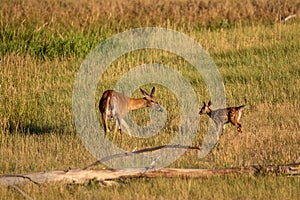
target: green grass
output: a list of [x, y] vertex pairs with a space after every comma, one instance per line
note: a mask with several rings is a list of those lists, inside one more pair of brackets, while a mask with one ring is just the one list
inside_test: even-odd
[[[227, 105], [247, 104], [242, 117], [244, 132], [238, 135], [235, 127], [228, 125], [218, 143], [209, 155], [199, 160], [197, 151], [189, 150], [169, 167], [188, 168], [205, 168], [226, 167], [256, 164], [280, 164], [293, 162], [300, 156], [300, 103], [300, 64], [299, 60], [300, 50], [299, 18], [284, 24], [269, 17], [266, 24], [253, 17], [248, 23], [231, 20], [229, 26], [211, 26], [219, 23], [217, 15], [215, 20], [204, 18], [201, 26], [195, 22], [195, 17], [190, 19], [190, 26], [181, 21], [186, 18], [173, 13], [169, 19], [165, 21], [159, 17], [139, 18], [135, 20], [130, 16], [124, 15], [124, 20], [117, 24], [118, 15], [104, 22], [101, 14], [96, 15], [94, 2], [90, 3], [81, 0], [79, 4], [66, 0], [65, 5], [49, 0], [49, 8], [55, 10], [51, 17], [39, 11], [41, 5], [33, 0], [27, 0], [28, 4], [17, 2], [14, 6], [6, 0], [1, 7], [0, 42], [0, 174], [12, 174], [46, 170], [63, 169], [83, 167], [95, 161], [94, 157], [87, 151], [77, 134], [73, 123], [72, 108], [72, 93], [76, 74], [88, 53], [102, 41], [114, 34], [133, 27], [139, 27], [141, 23], [148, 19], [147, 25], [157, 25], [174, 29], [186, 34], [201, 44], [215, 62], [223, 79], [226, 91]], [[238, 176], [216, 177], [205, 179], [164, 179], [166, 178], [120, 180], [118, 187], [101, 188], [94, 184], [76, 185], [52, 184], [40, 187], [33, 185], [21, 187], [26, 193], [37, 199], [78, 199], [82, 198], [137, 199], [194, 199], [198, 198], [209, 199], [296, 199], [299, 195], [299, 177], [271, 176], [261, 174], [256, 176]], [[146, 63], [160, 63], [172, 67], [183, 75], [192, 85], [200, 104], [210, 99], [207, 88], [201, 76], [197, 75], [191, 65], [180, 57], [167, 52], [147, 49], [129, 53], [117, 59], [101, 77], [96, 97], [98, 101], [103, 91], [113, 87], [123, 74], [134, 67]], [[180, 117], [178, 99], [166, 88], [156, 84], [157, 89], [156, 96], [168, 112], [167, 123], [163, 130], [156, 135], [146, 140], [130, 137], [124, 133], [122, 137], [122, 145], [118, 139], [116, 145], [128, 150], [166, 144], [174, 135], [178, 128]], [[201, 145], [208, 126], [209, 120], [207, 116], [201, 116], [197, 133], [192, 145]], [[0, 187], [0, 199], [20, 199], [21, 195], [10, 188]], [[145, 124], [149, 118], [147, 109], [130, 113], [139, 124]], [[77, 19], [72, 6], [83, 16], [87, 16], [89, 8], [93, 14], [90, 20]], [[286, 6], [297, 10], [292, 1], [288, 1]], [[154, 84], [150, 84], [143, 87], [149, 91]], [[113, 3], [111, 10], [114, 15], [117, 9]], [[67, 17], [63, 14], [66, 9], [70, 9]], [[140, 93], [136, 91], [133, 96], [139, 97]], [[25, 12], [17, 12], [22, 6]], [[113, 135], [109, 133], [108, 138], [112, 139]], [[149, 7], [149, 13], [155, 12]], [[264, 6], [266, 1], [260, 1]], [[65, 16], [59, 21], [61, 15]]]
[[[62, 199], [105, 199], [109, 198], [116, 199], [194, 199], [264, 199], [268, 198], [275, 199], [279, 199], [283, 198], [288, 199], [297, 199], [299, 194], [299, 179], [296, 177], [288, 177], [261, 176], [257, 177], [247, 176], [228, 176], [226, 177], [214, 177], [207, 179], [166, 179], [162, 178], [150, 179], [145, 178], [125, 180], [119, 181], [119, 186], [115, 187], [102, 187], [92, 182], [85, 185], [73, 185], [51, 184], [42, 187], [34, 186], [25, 186], [21, 188], [29, 193], [32, 198], [53, 199], [61, 198]], [[9, 190], [1, 190], [2, 197], [5, 197], [9, 199], [19, 199], [23, 197], [11, 189]]]

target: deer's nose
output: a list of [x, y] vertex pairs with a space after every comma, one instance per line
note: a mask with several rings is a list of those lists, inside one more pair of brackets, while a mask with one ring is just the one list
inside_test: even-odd
[[159, 105], [157, 105], [156, 108], [157, 111], [162, 112], [163, 112], [163, 110], [161, 106]]

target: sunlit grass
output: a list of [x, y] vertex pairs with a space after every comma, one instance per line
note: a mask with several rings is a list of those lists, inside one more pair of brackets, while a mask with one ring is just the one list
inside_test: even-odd
[[[296, 177], [288, 177], [261, 176], [257, 177], [249, 176], [229, 176], [225, 177], [212, 177], [208, 179], [177, 179], [179, 178], [167, 179], [161, 178], [151, 179], [143, 178], [127, 180], [123, 180], [119, 182], [119, 186], [115, 187], [102, 187], [92, 182], [85, 185], [73, 185], [51, 184], [41, 187], [34, 185], [20, 187], [25, 191], [33, 198], [38, 198], [42, 197], [48, 199], [57, 199], [57, 197], [65, 199], [105, 199], [109, 197], [115, 199], [162, 199], [166, 198], [171, 199], [263, 199], [267, 198], [276, 199], [297, 199], [299, 194], [299, 179]], [[1, 194], [7, 198], [12, 199], [19, 199], [23, 197], [20, 194], [15, 192], [11, 189], [0, 187]]]
[[[12, 174], [46, 170], [76, 168], [83, 167], [95, 161], [94, 157], [87, 151], [76, 132], [73, 122], [72, 109], [72, 94], [75, 77], [85, 56], [102, 41], [116, 33], [134, 27], [139, 27], [140, 20], [149, 20], [148, 25], [158, 25], [150, 18], [134, 20], [129, 16], [117, 24], [118, 15], [104, 23], [96, 23], [103, 18], [97, 15], [97, 6], [93, 7], [91, 18], [74, 18], [74, 12], [70, 10], [70, 16], [59, 20], [59, 16], [66, 11], [62, 8], [71, 9], [67, 5], [72, 5], [85, 15], [91, 5], [83, 1], [79, 4], [67, 0], [65, 6], [49, 0], [49, 8], [57, 9], [52, 17], [38, 12], [41, 5], [34, 1], [18, 2], [15, 7], [8, 7], [10, 0], [1, 6], [0, 53], [0, 174]], [[261, 23], [255, 20], [247, 25], [243, 23], [234, 23], [227, 26], [215, 26], [206, 19], [204, 26], [198, 27], [197, 22], [190, 21], [191, 26], [181, 23], [179, 15], [174, 20], [164, 21], [159, 25], [177, 30], [196, 40], [209, 53], [216, 64], [224, 82], [228, 106], [247, 104], [241, 120], [244, 130], [243, 134], [238, 134], [235, 127], [227, 125], [224, 133], [211, 153], [203, 159], [199, 159], [197, 151], [189, 150], [169, 167], [188, 168], [204, 168], [227, 167], [256, 164], [278, 164], [294, 162], [299, 156], [300, 130], [300, 69], [299, 56], [300, 52], [299, 33], [300, 25], [298, 20], [285, 23], [271, 19], [272, 23]], [[23, 189], [34, 198], [63, 199], [95, 198], [138, 199], [218, 198], [263, 199], [267, 198], [282, 199], [296, 199], [299, 195], [299, 177], [277, 177], [260, 175], [255, 177], [241, 176], [217, 177], [202, 180], [198, 179], [136, 179], [119, 181], [121, 186], [113, 188], [100, 188], [96, 185], [77, 185], [51, 184], [47, 186], [25, 186]], [[141, 64], [158, 63], [172, 67], [191, 83], [200, 104], [210, 99], [208, 90], [202, 78], [187, 61], [173, 54], [159, 50], [148, 49], [128, 53], [115, 61], [99, 79], [95, 102], [95, 111], [103, 90], [113, 88], [116, 83], [126, 72]], [[130, 150], [167, 144], [177, 132], [180, 119], [180, 106], [174, 94], [165, 87], [156, 84], [150, 84], [142, 87], [149, 91], [153, 85], [157, 87], [156, 96], [168, 114], [165, 128], [152, 137], [145, 139], [130, 137], [126, 132], [117, 136], [116, 145], [126, 150]], [[199, 125], [195, 139], [191, 145], [201, 146], [210, 121], [207, 116], [199, 116]], [[146, 125], [149, 121], [148, 110], [140, 110], [129, 113], [138, 124]], [[11, 199], [21, 198], [19, 194], [10, 189], [0, 187], [1, 196]], [[16, 11], [22, 7], [26, 8], [23, 14]], [[134, 96], [141, 97], [140, 91], [135, 91]], [[111, 132], [107, 137], [112, 140], [114, 136]], [[29, 15], [28, 9], [34, 11]], [[9, 18], [13, 12], [15, 17]]]

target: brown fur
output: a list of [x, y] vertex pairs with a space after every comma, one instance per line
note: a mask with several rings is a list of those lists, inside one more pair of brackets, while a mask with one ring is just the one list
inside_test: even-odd
[[161, 107], [158, 103], [158, 101], [154, 96], [155, 91], [155, 87], [153, 87], [150, 95], [145, 91], [141, 88], [140, 90], [144, 97], [142, 98], [135, 99], [135, 98], [128, 97], [121, 93], [119, 93], [113, 90], [108, 90], [104, 92], [100, 100], [99, 105], [99, 109], [101, 113], [102, 117], [103, 127], [104, 125], [105, 136], [109, 131], [107, 121], [108, 118], [113, 118], [116, 120], [116, 124], [114, 133], [116, 133], [118, 127], [120, 132], [121, 132], [121, 122], [126, 113], [132, 110], [134, 110], [147, 107], [153, 108], [159, 111], [163, 111]]
[[216, 124], [218, 128], [222, 127], [222, 132], [223, 132], [225, 124], [230, 122], [232, 124], [237, 127], [238, 132], [242, 132], [242, 126], [240, 122], [239, 121], [241, 117], [242, 113], [242, 111], [246, 106], [244, 105], [236, 107], [229, 107], [221, 109], [213, 110], [210, 108], [211, 104], [210, 100], [207, 105], [204, 103], [199, 113], [200, 115], [205, 114], [207, 114]]

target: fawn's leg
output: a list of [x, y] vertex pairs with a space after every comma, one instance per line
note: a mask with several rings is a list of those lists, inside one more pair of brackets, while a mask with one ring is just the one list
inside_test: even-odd
[[242, 133], [242, 126], [238, 121], [237, 123], [237, 128], [238, 132]]
[[238, 132], [240, 132], [241, 134], [242, 130], [242, 125], [238, 122], [237, 121], [235, 122], [231, 121], [232, 124], [237, 127]]
[[218, 120], [214, 120], [214, 125], [215, 123], [217, 133], [220, 135], [222, 134], [224, 130], [225, 124]]

